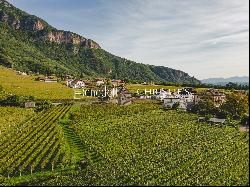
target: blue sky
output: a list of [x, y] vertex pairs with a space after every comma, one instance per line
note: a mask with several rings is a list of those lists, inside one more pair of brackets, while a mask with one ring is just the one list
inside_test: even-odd
[[249, 74], [249, 0], [8, 0], [13, 4], [19, 8], [44, 19], [50, 24], [58, 29], [67, 30], [80, 34], [87, 38], [93, 39], [100, 44], [102, 48], [116, 55], [141, 63], [166, 66], [184, 71], [199, 79], [214, 77], [218, 77], [241, 76]]

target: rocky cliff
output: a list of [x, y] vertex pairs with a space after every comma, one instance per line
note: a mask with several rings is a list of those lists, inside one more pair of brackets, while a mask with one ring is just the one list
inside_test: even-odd
[[55, 31], [50, 31], [43, 36], [44, 39], [53, 42], [62, 43], [78, 45], [90, 48], [94, 48], [97, 49], [101, 47], [97, 44], [97, 43], [90, 39], [87, 39], [79, 35], [75, 34], [71, 32], [64, 31], [60, 31], [54, 30]]
[[73, 32], [58, 30], [50, 25], [45, 21], [35, 16], [29, 14], [13, 6], [4, 0], [0, 0], [0, 64], [11, 68], [25, 72], [40, 73], [48, 75], [54, 74], [61, 76], [68, 74], [79, 77], [89, 78], [98, 77], [104, 77], [112, 79], [118, 79], [139, 81], [146, 82], [152, 81], [156, 83], [168, 82], [189, 83], [195, 84], [200, 82], [198, 80], [184, 72], [166, 67], [153, 66], [137, 63], [114, 55], [100, 48], [98, 44], [92, 40], [79, 35]]

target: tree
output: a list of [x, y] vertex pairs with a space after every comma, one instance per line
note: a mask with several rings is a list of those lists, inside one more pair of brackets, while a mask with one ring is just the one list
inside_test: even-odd
[[2, 100], [0, 104], [6, 106], [22, 106], [20, 105], [24, 102], [23, 101], [22, 97], [15, 95], [9, 95], [6, 99]]
[[241, 120], [241, 124], [245, 125], [249, 125], [249, 114], [246, 114], [246, 113], [242, 115]]
[[109, 78], [107, 78], [105, 82], [107, 86], [112, 86], [111, 79]]
[[192, 107], [191, 111], [198, 114], [202, 115], [206, 115], [210, 114], [215, 115], [218, 113], [218, 109], [215, 106], [212, 98], [208, 96], [204, 98], [197, 103], [197, 104]]
[[107, 95], [106, 96], [102, 93], [101, 92], [98, 96], [98, 100], [104, 102], [102, 101], [107, 101], [111, 98]]
[[179, 108], [180, 104], [181, 103], [177, 102], [173, 104], [172, 109], [177, 110]]
[[50, 101], [46, 101], [48, 100], [44, 101], [38, 104], [37, 108], [36, 106], [36, 111], [39, 112], [43, 110], [46, 110], [52, 107], [52, 102]]
[[228, 82], [230, 83], [227, 83], [225, 87], [230, 89], [234, 89], [238, 87], [238, 84], [232, 82]]
[[248, 104], [248, 97], [246, 94], [238, 93], [230, 93], [232, 94], [228, 94], [226, 98], [226, 102], [221, 105], [220, 109], [224, 115], [233, 119], [240, 119], [245, 113], [249, 113]]

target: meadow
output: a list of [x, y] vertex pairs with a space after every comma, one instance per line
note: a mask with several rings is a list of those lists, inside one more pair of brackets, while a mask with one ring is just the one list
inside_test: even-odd
[[[5, 137], [0, 136], [1, 145], [7, 147], [12, 141], [21, 143], [24, 136], [31, 137], [22, 145], [18, 152], [22, 157], [18, 157], [1, 169], [0, 183], [4, 185], [194, 185], [198, 186], [203, 185], [249, 185], [249, 134], [245, 132], [240, 132], [239, 129], [228, 126], [218, 126], [197, 122], [198, 115], [172, 110], [164, 110], [160, 102], [156, 101], [137, 101], [133, 104], [128, 106], [105, 104], [79, 105], [55, 107], [50, 115], [41, 113], [30, 122], [31, 125], [23, 124], [24, 135], [19, 135], [8, 142]], [[48, 142], [44, 134], [46, 127], [50, 129], [48, 134], [53, 143], [35, 144], [32, 149], [36, 154], [31, 159], [27, 160], [29, 152], [28, 147], [40, 136]], [[62, 150], [60, 159], [56, 160], [53, 172], [52, 170], [53, 157], [46, 158], [45, 152], [51, 149], [56, 153], [57, 148], [53, 148], [55, 143]], [[1, 158], [1, 163], [13, 157], [14, 149], [9, 153], [6, 149]], [[13, 172], [6, 173], [7, 168], [13, 168]], [[84, 165], [79, 165], [79, 161], [83, 161]], [[21, 177], [19, 168], [23, 168]], [[50, 124], [46, 126], [46, 120]], [[33, 170], [31, 175], [31, 165]], [[40, 157], [39, 151], [42, 153]]]

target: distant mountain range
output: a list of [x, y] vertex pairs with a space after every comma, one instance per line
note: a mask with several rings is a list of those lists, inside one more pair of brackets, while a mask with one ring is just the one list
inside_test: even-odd
[[246, 85], [245, 84], [249, 85], [249, 77], [247, 76], [233, 76], [235, 77], [223, 78], [210, 78], [201, 80], [202, 83], [204, 83], [218, 85], [225, 85], [230, 82], [241, 84], [242, 84]]
[[199, 80], [182, 71], [173, 69], [167, 67], [148, 65], [134, 62], [130, 60], [116, 56], [102, 49], [98, 43], [72, 32], [68, 31], [59, 30], [50, 25], [45, 21], [35, 16], [29, 14], [15, 7], [5, 0], [0, 0], [0, 64], [13, 69], [25, 72], [29, 72], [45, 74], [49, 75], [54, 74], [61, 76], [68, 74], [79, 77], [85, 78], [100, 77], [114, 79], [132, 80], [139, 81], [144, 81], [148, 82], [152, 81], [156, 83], [163, 82], [187, 83], [196, 84], [201, 82]]

